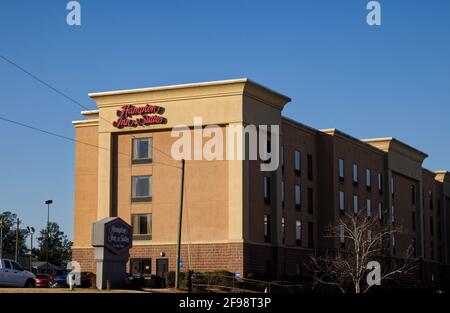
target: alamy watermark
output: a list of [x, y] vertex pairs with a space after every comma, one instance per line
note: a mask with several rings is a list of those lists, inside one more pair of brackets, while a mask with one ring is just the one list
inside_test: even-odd
[[66, 17], [66, 21], [67, 25], [72, 26], [80, 26], [81, 24], [81, 6], [79, 2], [77, 1], [71, 1], [67, 3], [66, 8], [69, 12]]
[[193, 132], [187, 125], [176, 125], [171, 132], [171, 136], [178, 139], [172, 144], [171, 151], [172, 158], [176, 160], [242, 160], [258, 160], [258, 158], [263, 161], [260, 166], [261, 171], [276, 171], [279, 165], [280, 155], [280, 136], [279, 125], [254, 125], [228, 124], [225, 129], [217, 125], [208, 125], [204, 127], [202, 117], [194, 117], [194, 123]]

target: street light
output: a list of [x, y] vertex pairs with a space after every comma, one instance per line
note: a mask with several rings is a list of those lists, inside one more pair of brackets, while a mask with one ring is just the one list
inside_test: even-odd
[[49, 220], [50, 204], [54, 203], [53, 202], [53, 200], [47, 200], [46, 199], [45, 204], [47, 204], [47, 224], [47, 228], [46, 249], [46, 263], [47, 261], [46, 268], [46, 274], [48, 274], [49, 268], [48, 264], [49, 262]]
[[34, 227], [27, 226], [27, 229], [31, 237], [30, 246], [30, 272], [32, 272], [32, 259], [33, 243], [33, 235], [35, 231]]

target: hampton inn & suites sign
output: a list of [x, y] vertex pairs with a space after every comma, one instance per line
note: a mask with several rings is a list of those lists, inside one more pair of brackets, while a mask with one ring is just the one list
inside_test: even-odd
[[123, 105], [117, 112], [118, 119], [113, 122], [113, 126], [120, 129], [125, 128], [132, 128], [142, 126], [154, 125], [159, 124], [165, 124], [167, 121], [165, 117], [161, 116], [164, 112], [164, 108], [160, 106], [146, 104], [145, 106]]

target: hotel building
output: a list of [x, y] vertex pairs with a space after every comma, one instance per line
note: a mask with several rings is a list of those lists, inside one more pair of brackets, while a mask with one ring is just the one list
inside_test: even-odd
[[346, 212], [365, 208], [382, 223], [395, 223], [407, 230], [390, 240], [388, 255], [392, 258], [402, 258], [410, 246], [414, 246], [414, 256], [421, 259], [418, 281], [429, 283], [444, 282], [449, 261], [450, 189], [450, 172], [433, 172], [421, 167], [427, 154], [393, 138], [357, 139], [335, 129], [317, 130], [282, 116], [282, 111], [290, 98], [247, 79], [230, 80], [88, 94], [96, 101], [98, 110], [81, 112], [83, 120], [73, 122], [76, 132], [75, 183], [75, 209], [73, 259], [79, 262], [83, 271], [95, 272], [94, 250], [91, 244], [92, 224], [105, 217], [118, 216], [133, 226], [133, 247], [130, 252], [130, 272], [159, 275], [175, 269], [181, 174], [180, 162], [171, 158], [171, 147], [178, 138], [171, 136], [172, 128], [186, 125], [192, 134], [194, 117], [201, 117], [204, 126], [220, 129], [225, 137], [229, 126], [266, 125], [280, 125], [280, 166], [273, 172], [260, 171], [261, 160], [227, 160], [225, 150], [222, 160], [187, 160], [185, 165], [184, 206], [181, 257], [184, 271], [188, 267], [197, 271], [225, 270], [246, 276], [251, 273], [276, 277], [308, 275], [305, 267], [312, 253], [342, 247], [340, 239], [324, 238], [326, 228]]

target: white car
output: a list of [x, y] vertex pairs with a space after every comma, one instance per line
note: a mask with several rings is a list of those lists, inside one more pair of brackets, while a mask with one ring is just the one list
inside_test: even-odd
[[35, 287], [35, 280], [36, 278], [34, 274], [30, 272], [25, 270], [21, 265], [16, 262], [12, 260], [4, 259], [0, 259], [0, 286], [11, 287], [22, 287], [31, 288]]

